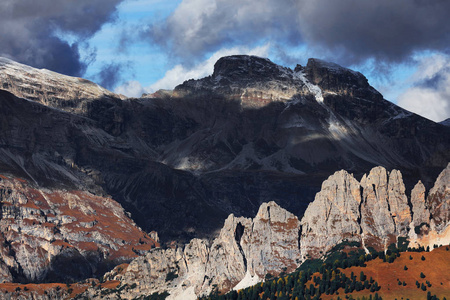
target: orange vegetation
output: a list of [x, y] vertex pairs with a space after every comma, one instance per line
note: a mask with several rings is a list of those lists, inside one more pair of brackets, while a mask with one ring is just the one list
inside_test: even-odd
[[[352, 271], [359, 281], [360, 272], [363, 271], [368, 280], [371, 277], [378, 283], [381, 288], [377, 293], [384, 299], [402, 299], [419, 300], [427, 298], [427, 292], [430, 291], [432, 295], [436, 295], [440, 299], [450, 296], [450, 252], [445, 245], [430, 252], [402, 252], [400, 257], [396, 258], [393, 263], [384, 262], [380, 259], [376, 259], [368, 262], [366, 267], [353, 267], [341, 270], [344, 273], [349, 277]], [[417, 280], [420, 285], [429, 281], [432, 285], [425, 291], [415, 285]], [[353, 297], [360, 297], [371, 294], [366, 290], [352, 293]], [[337, 299], [337, 295], [322, 295], [322, 299]], [[340, 288], [339, 295], [341, 298], [345, 298], [344, 290]], [[405, 282], [407, 286], [399, 285], [397, 281]], [[420, 277], [421, 271], [425, 275], [425, 279]], [[426, 259], [422, 260], [422, 256]]]
[[119, 265], [114, 268], [115, 273], [123, 275], [126, 271], [129, 265], [130, 264], [124, 263]]
[[43, 295], [47, 290], [47, 292], [52, 289], [66, 293], [70, 293], [68, 297], [69, 299], [73, 298], [77, 295], [84, 292], [90, 287], [99, 285], [103, 287], [112, 289], [118, 286], [121, 283], [118, 281], [110, 281], [100, 284], [98, 280], [90, 278], [82, 282], [72, 284], [54, 283], [29, 284], [9, 283], [0, 283], [0, 291], [4, 292], [19, 294], [32, 293], [36, 293], [39, 295]]
[[61, 240], [57, 240], [51, 243], [56, 246], [62, 246], [64, 248], [71, 248], [75, 247], [70, 244]]
[[99, 285], [103, 288], [112, 289], [118, 288], [117, 287], [120, 283], [120, 281], [116, 280], [110, 280], [112, 281], [107, 281]]
[[37, 292], [37, 294], [42, 295], [44, 294], [44, 291], [52, 289], [56, 289], [58, 287], [62, 289], [67, 289], [65, 284], [59, 283], [51, 283], [33, 284], [29, 284], [9, 283], [0, 283], [0, 289], [3, 293], [6, 291], [9, 293], [15, 292], [18, 287], [22, 291]]

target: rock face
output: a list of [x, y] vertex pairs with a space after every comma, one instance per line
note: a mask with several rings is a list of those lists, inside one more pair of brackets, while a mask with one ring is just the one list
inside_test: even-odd
[[305, 68], [299, 65], [297, 65], [296, 71], [303, 70], [305, 71], [307, 79], [312, 83], [321, 87], [322, 91], [326, 93], [335, 93], [352, 97], [360, 97], [362, 98], [381, 101], [383, 99], [382, 95], [369, 85], [367, 78], [362, 74], [340, 66], [336, 64], [318, 59], [310, 58]]
[[304, 83], [307, 81], [301, 72], [297, 73], [290, 69], [275, 64], [268, 59], [253, 56], [239, 55], [235, 56], [223, 57], [216, 62], [212, 76], [199, 80], [188, 80], [174, 89], [174, 97], [183, 97], [188, 95], [209, 94], [219, 94], [231, 100], [235, 100], [239, 101], [241, 106], [249, 108], [255, 108], [262, 107], [274, 101], [281, 101], [285, 102], [297, 95], [304, 95], [309, 93], [308, 86]]
[[428, 224], [430, 220], [430, 212], [426, 209], [425, 194], [426, 190], [422, 182], [420, 180], [414, 187], [411, 193], [411, 202], [413, 210], [412, 209], [413, 221], [413, 226], [419, 226], [422, 224]]
[[361, 230], [359, 222], [361, 218], [360, 208], [361, 202], [360, 186], [358, 181], [345, 171], [339, 171], [327, 179], [322, 185], [321, 191], [316, 195], [315, 199], [308, 207], [301, 222], [302, 226], [301, 249], [303, 255], [303, 259], [310, 257], [320, 257], [329, 249], [330, 245], [335, 245], [344, 239], [352, 240], [356, 239], [359, 240], [359, 235]]
[[450, 162], [447, 167], [439, 176], [436, 181], [427, 198], [427, 202], [426, 204], [430, 211], [430, 215], [432, 216], [432, 221], [437, 232], [439, 233], [443, 232], [446, 226], [450, 219]]
[[101, 275], [116, 265], [125, 262], [129, 262], [140, 254], [159, 245], [144, 232], [140, 230], [128, 216], [120, 205], [110, 198], [96, 196], [87, 192], [60, 190], [50, 190], [33, 187], [29, 182], [0, 175], [0, 185], [1, 215], [0, 220], [1, 240], [0, 279], [4, 282], [43, 282], [74, 281]]
[[380, 166], [376, 168], [372, 169], [368, 176], [363, 176], [361, 183], [363, 190], [363, 194], [364, 204], [361, 209], [362, 225], [363, 231], [365, 234], [365, 238], [371, 240], [372, 243], [377, 243], [376, 249], [383, 248], [386, 244], [388, 245], [395, 240], [395, 235], [396, 229], [393, 217], [394, 212], [390, 211], [389, 203], [388, 184], [388, 175], [386, 170]]
[[[289, 272], [294, 270], [299, 263], [300, 254], [298, 246], [299, 238], [299, 220], [292, 214], [281, 208], [274, 201], [261, 206], [254, 219], [231, 216], [227, 218], [221, 231], [217, 238], [210, 243], [204, 240], [194, 239], [188, 244], [181, 248], [155, 249], [131, 262], [124, 272], [116, 270], [106, 275], [107, 279], [121, 280], [121, 284], [131, 286], [134, 282], [136, 287], [123, 293], [121, 297], [134, 297], [135, 293], [150, 294], [156, 291], [161, 291], [162, 287], [171, 290], [171, 298], [189, 299], [201, 294], [208, 294], [214, 289], [221, 291], [228, 291], [239, 283], [247, 274], [258, 282], [267, 274], [278, 274], [282, 268]], [[95, 298], [95, 293], [89, 295]]]
[[[351, 175], [344, 171], [337, 172], [324, 182], [321, 190], [316, 196], [315, 200], [309, 205], [301, 222], [302, 226], [301, 242], [302, 258], [319, 258], [337, 244], [343, 241], [355, 241], [360, 243], [366, 250], [370, 247], [379, 251], [385, 249], [392, 243], [396, 243], [399, 237], [409, 237], [413, 245], [422, 244], [433, 247], [432, 239], [425, 241], [420, 238], [424, 235], [429, 235], [432, 230], [438, 237], [433, 240], [438, 244], [445, 244], [450, 237], [445, 230], [449, 229], [448, 203], [449, 199], [448, 186], [449, 178], [446, 178], [450, 169], [450, 163], [439, 176], [426, 201], [425, 200], [425, 189], [420, 180], [411, 193], [412, 212], [405, 191], [402, 175], [398, 170], [394, 170], [389, 173], [382, 167], [377, 167], [371, 170], [369, 175], [364, 175], [360, 183]], [[431, 224], [439, 224], [439, 227], [433, 226], [431, 231], [428, 230]], [[427, 231], [419, 232], [423, 225]]]
[[[409, 237], [413, 245], [431, 246], [435, 243], [446, 244], [450, 242], [450, 222], [448, 214], [448, 206], [450, 199], [448, 191], [450, 164], [439, 176], [426, 201], [422, 201], [423, 194], [420, 183], [416, 185], [413, 194], [416, 200], [412, 200], [414, 219], [409, 208], [401, 173], [396, 170], [388, 172], [382, 167], [375, 167], [368, 175], [364, 175], [360, 183], [352, 175], [345, 171], [336, 172], [325, 181], [315, 199], [308, 207], [301, 221], [296, 217], [273, 202], [262, 205], [254, 219], [230, 216], [226, 220], [217, 238], [210, 243], [204, 240], [194, 239], [182, 248], [155, 249], [131, 262], [126, 269], [116, 269], [106, 275], [106, 279], [119, 280], [124, 288], [115, 296], [130, 299], [138, 295], [147, 295], [157, 292], [169, 291], [170, 295], [168, 299], [194, 299], [199, 295], [208, 294], [214, 290], [225, 292], [237, 287], [242, 288], [259, 282], [268, 274], [278, 275], [282, 269], [290, 273], [307, 258], [321, 258], [336, 246], [344, 242], [357, 242], [365, 249], [386, 250], [391, 243], [396, 243], [399, 237]], [[426, 232], [415, 233], [414, 223], [424, 221], [430, 229]], [[101, 297], [101, 291], [90, 289], [84, 295], [93, 298]], [[431, 220], [423, 217], [432, 215]]]

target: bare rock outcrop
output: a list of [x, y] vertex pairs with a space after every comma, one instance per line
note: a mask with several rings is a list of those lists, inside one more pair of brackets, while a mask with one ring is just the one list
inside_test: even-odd
[[397, 236], [407, 236], [409, 230], [409, 226], [411, 222], [411, 213], [407, 197], [405, 193], [405, 185], [404, 185], [401, 172], [397, 170], [392, 170], [389, 175], [388, 192], [388, 197], [389, 209], [393, 218], [395, 226], [395, 231]]
[[247, 269], [252, 276], [257, 276], [262, 279], [269, 273], [273, 275], [278, 274], [284, 267], [288, 271], [292, 271], [299, 265], [300, 261], [299, 240], [300, 242], [300, 222], [295, 215], [282, 208], [272, 201], [268, 203], [264, 203], [260, 206], [259, 210], [250, 227], [245, 230], [241, 241], [241, 245], [247, 261]]
[[351, 175], [345, 171], [339, 171], [324, 181], [320, 192], [316, 194], [315, 200], [309, 205], [301, 221], [302, 227], [301, 243], [302, 257], [304, 260], [308, 257], [320, 257], [334, 246], [344, 239], [360, 241], [360, 235], [361, 227], [358, 220], [361, 218], [359, 209], [361, 204], [360, 186], [358, 181]]
[[245, 231], [251, 230], [252, 224], [252, 220], [247, 218], [237, 218], [233, 215], [230, 215], [226, 220], [224, 226], [220, 232], [218, 238], [213, 241], [210, 251], [210, 260], [206, 267], [206, 272], [207, 276], [215, 281], [211, 284], [217, 284], [219, 290], [229, 290], [239, 282], [244, 277], [247, 270], [247, 260], [241, 244], [243, 236]]
[[[238, 284], [242, 287], [248, 286], [252, 282], [262, 281], [267, 272], [276, 275], [284, 268], [289, 272], [295, 270], [300, 261], [300, 252], [298, 247], [300, 222], [297, 217], [280, 207], [274, 202], [262, 204], [257, 214], [253, 219], [230, 215], [225, 221], [224, 225], [217, 238], [210, 243], [204, 240], [194, 239], [182, 248], [155, 249], [131, 262], [123, 273], [117, 269], [107, 274], [105, 278], [109, 280], [120, 280], [122, 285], [132, 286], [135, 282], [134, 288], [124, 289], [120, 296], [124, 298], [132, 298], [137, 294], [150, 294], [167, 290], [171, 293], [168, 299], [193, 299], [198, 295], [207, 294], [215, 290], [224, 292], [230, 290]], [[92, 297], [98, 296], [92, 290], [87, 292]], [[251, 277], [253, 281], [246, 282], [247, 277]]]
[[0, 228], [1, 232], [0, 239], [0, 280], [4, 282], [13, 282], [70, 281], [83, 279], [102, 274], [118, 264], [131, 261], [140, 254], [158, 245], [154, 240], [139, 228], [126, 214], [123, 208], [116, 202], [110, 198], [96, 196], [88, 192], [61, 190], [57, 189], [51, 190], [37, 188], [25, 180], [0, 175], [0, 197], [1, 203]]
[[427, 198], [427, 205], [429, 209], [431, 217], [434, 227], [438, 233], [442, 233], [446, 228], [450, 220], [450, 162], [445, 169], [441, 172], [436, 181]]
[[388, 175], [386, 170], [382, 167], [376, 167], [370, 171], [368, 176], [364, 175], [361, 181], [361, 185], [363, 189], [363, 203], [361, 209], [361, 226], [364, 233], [365, 244], [375, 245], [375, 248], [382, 248], [395, 241], [395, 224], [389, 208], [388, 195]]
[[211, 76], [198, 80], [191, 79], [176, 87], [172, 96], [181, 97], [194, 94], [199, 95], [209, 93], [219, 94], [229, 99], [238, 100], [243, 107], [261, 107], [275, 101], [287, 101], [300, 94], [304, 95], [309, 93], [308, 86], [304, 83], [307, 82], [304, 76], [300, 76], [292, 70], [278, 65], [265, 58], [243, 55], [236, 55], [221, 58], [217, 61], [214, 67], [214, 71]]
[[412, 226], [416, 229], [415, 231], [419, 231], [422, 225], [429, 225], [430, 219], [430, 213], [426, 206], [425, 197], [426, 191], [425, 187], [420, 180], [414, 187], [411, 193], [412, 214], [413, 214]]
[[[449, 216], [448, 167], [439, 176], [434, 187], [425, 202], [425, 187], [420, 182], [416, 185], [411, 194], [412, 212], [409, 205], [401, 173], [395, 169], [388, 173], [384, 167], [376, 167], [371, 170], [369, 174], [363, 176], [360, 183], [351, 175], [344, 171], [340, 171], [331, 176], [323, 183], [321, 191], [317, 194], [315, 200], [309, 205], [301, 222], [302, 226], [301, 243], [302, 258], [319, 258], [336, 245], [342, 242], [360, 242], [365, 249], [373, 248], [377, 250], [385, 250], [391, 244], [397, 242], [398, 237], [409, 237], [413, 245], [433, 245], [433, 241], [444, 243], [446, 239], [444, 230], [448, 230]], [[437, 235], [432, 239], [423, 240], [423, 236]], [[424, 226], [425, 230], [419, 231], [419, 226]]]

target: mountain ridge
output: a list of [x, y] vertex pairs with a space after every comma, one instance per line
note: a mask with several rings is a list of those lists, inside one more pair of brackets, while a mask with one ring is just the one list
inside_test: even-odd
[[[99, 195], [111, 195], [129, 211], [140, 227], [148, 231], [157, 230], [163, 240], [189, 239], [198, 234], [206, 234], [221, 225], [213, 219], [200, 221], [204, 212], [209, 211], [213, 215], [224, 217], [231, 213], [249, 217], [256, 212], [261, 203], [276, 199], [284, 206], [300, 216], [328, 175], [339, 169], [345, 169], [361, 176], [376, 165], [401, 169], [407, 186], [412, 187], [419, 176], [427, 187], [450, 159], [449, 128], [407, 112], [381, 98], [358, 73], [344, 69], [337, 71], [335, 65], [328, 74], [322, 65], [313, 60], [301, 72], [309, 71], [301, 78], [294, 78], [295, 71], [274, 64], [265, 59], [241, 56], [233, 58], [223, 58], [224, 66], [216, 68], [216, 76], [225, 76], [225, 69], [257, 60], [257, 65], [269, 65], [261, 69], [249, 66], [263, 74], [276, 70], [280, 76], [271, 75], [265, 78], [303, 93], [281, 101], [276, 100], [259, 107], [242, 107], [240, 99], [228, 98], [232, 94], [214, 92], [211, 77], [198, 81], [212, 84], [212, 92], [157, 98], [125, 99], [104, 95], [99, 98], [75, 98], [79, 112], [70, 108], [70, 114], [57, 110], [50, 111], [47, 106], [21, 100], [6, 92], [1, 92], [2, 124], [0, 132], [1, 150], [5, 155], [0, 157], [1, 168], [46, 187], [65, 185], [91, 191]], [[316, 96], [306, 85], [307, 77], [324, 86], [316, 86], [322, 94], [323, 102], [317, 101]], [[347, 93], [338, 83], [334, 93], [322, 93], [326, 86], [336, 82], [351, 82]], [[237, 88], [263, 84], [249, 75], [246, 81], [236, 82]], [[185, 226], [177, 222], [187, 210], [190, 216]], [[174, 221], [170, 226], [160, 226], [166, 218]], [[301, 204], [295, 200], [297, 194], [304, 195], [305, 199]], [[369, 99], [357, 98], [354, 93], [368, 94]], [[353, 88], [353, 80], [362, 81], [360, 88]], [[40, 94], [39, 85], [33, 85], [34, 94]], [[164, 201], [177, 209], [163, 207]], [[53, 107], [61, 108], [63, 102], [56, 102]], [[193, 205], [185, 205], [188, 198]]]
[[0, 79], [2, 83], [1, 89], [7, 90], [19, 97], [38, 102], [50, 107], [58, 108], [68, 112], [82, 114], [85, 109], [86, 103], [98, 98], [104, 97], [120, 99], [125, 99], [125, 96], [115, 94], [98, 85], [86, 79], [64, 75], [44, 69], [36, 69], [0, 56]]

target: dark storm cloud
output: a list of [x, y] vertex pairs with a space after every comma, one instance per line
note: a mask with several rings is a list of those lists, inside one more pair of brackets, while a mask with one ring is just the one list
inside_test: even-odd
[[434, 0], [405, 0], [393, 1], [389, 0], [367, 1], [344, 0], [342, 1], [316, 0], [314, 1], [304, 1], [304, 6], [300, 8], [299, 21], [300, 29], [304, 38], [312, 45], [335, 51], [341, 55], [341, 59], [349, 63], [358, 63], [368, 58], [374, 58], [380, 61], [399, 62], [409, 57], [416, 51], [426, 50], [449, 51], [450, 37], [450, 22], [448, 16], [450, 9], [450, 1]]
[[[415, 86], [423, 88], [425, 88], [437, 90], [442, 89], [442, 87], [447, 85], [447, 83], [444, 85], [445, 81], [448, 79], [450, 72], [450, 64], [445, 67], [441, 69], [436, 73], [429, 77], [415, 83]], [[449, 96], [449, 102], [450, 100], [450, 94]]]
[[123, 74], [123, 70], [130, 67], [127, 63], [112, 63], [104, 66], [103, 67], [96, 77], [98, 78], [98, 82], [101, 86], [106, 88], [109, 89], [113, 89], [116, 85], [117, 84], [121, 82], [122, 78], [121, 74]]
[[[89, 37], [101, 28], [104, 23], [113, 20], [116, 10], [116, 6], [123, 0], [68, 0], [64, 1], [44, 0], [1, 0], [0, 5], [0, 55], [39, 68], [46, 68], [58, 72], [70, 75], [81, 76], [84, 72], [88, 63], [80, 58], [79, 48], [83, 40]], [[58, 38], [57, 32], [70, 33], [74, 38], [75, 43], [71, 44]]]
[[153, 40], [174, 53], [185, 58], [195, 58], [229, 45], [244, 44], [248, 46], [265, 41], [280, 45], [301, 45], [306, 43], [310, 50], [320, 55], [337, 58], [339, 62], [347, 64], [359, 63], [369, 58], [386, 62], [400, 62], [411, 56], [415, 51], [428, 50], [448, 52], [450, 43], [450, 22], [448, 16], [450, 9], [450, 1], [442, 0], [384, 0], [370, 1], [348, 0], [238, 0], [184, 0], [174, 12], [161, 24], [155, 24], [146, 32]]

